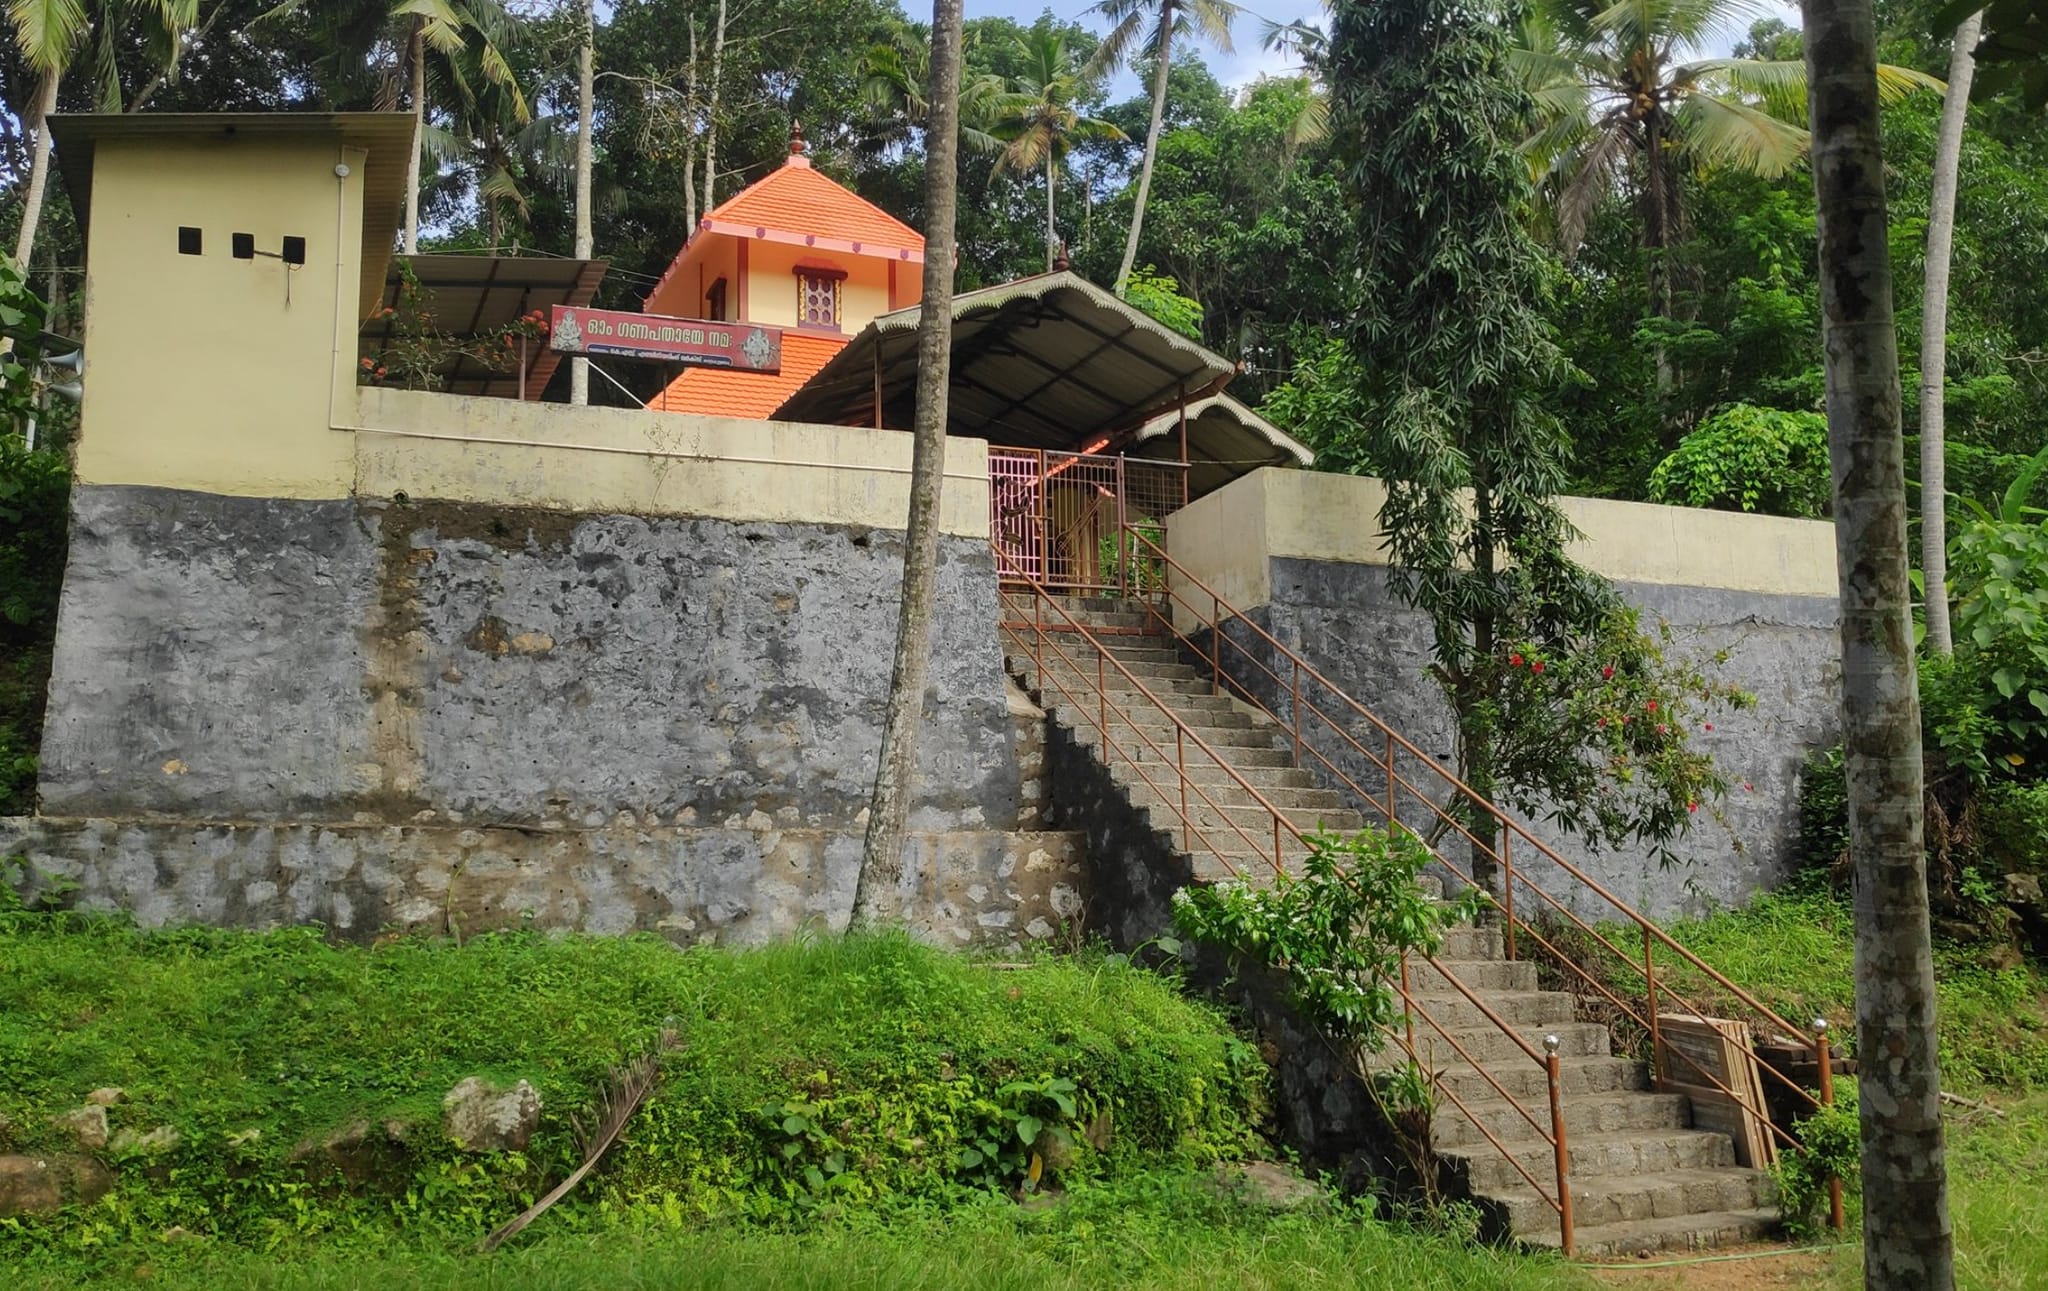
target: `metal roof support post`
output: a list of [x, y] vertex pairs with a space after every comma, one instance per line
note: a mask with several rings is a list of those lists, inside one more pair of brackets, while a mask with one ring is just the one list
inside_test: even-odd
[[1180, 388], [1180, 400], [1178, 408], [1179, 451], [1182, 468], [1181, 476], [1182, 508], [1189, 503], [1189, 466], [1186, 386], [1183, 382]]
[[873, 427], [877, 429], [883, 428], [883, 387], [880, 346], [874, 347], [873, 360]]

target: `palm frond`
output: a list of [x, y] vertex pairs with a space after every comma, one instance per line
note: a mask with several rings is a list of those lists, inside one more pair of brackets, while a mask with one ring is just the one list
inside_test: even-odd
[[1732, 166], [1765, 178], [1778, 178], [1795, 168], [1806, 155], [1810, 141], [1806, 131], [1754, 106], [1708, 93], [1695, 93], [1687, 97], [1674, 114], [1674, 139], [1679, 148], [1703, 164]]
[[62, 72], [69, 63], [79, 43], [90, 29], [89, 19], [80, 0], [8, 0], [7, 13], [14, 32], [16, 46], [32, 68], [43, 76]]

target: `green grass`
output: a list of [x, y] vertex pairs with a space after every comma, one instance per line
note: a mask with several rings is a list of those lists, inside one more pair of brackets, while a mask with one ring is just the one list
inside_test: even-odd
[[[943, 1216], [899, 1216], [888, 1224], [837, 1221], [790, 1233], [721, 1223], [673, 1233], [631, 1228], [559, 1233], [486, 1257], [441, 1242], [392, 1241], [290, 1245], [269, 1253], [213, 1251], [162, 1243], [130, 1249], [101, 1268], [107, 1284], [145, 1284], [173, 1291], [341, 1291], [358, 1288], [633, 1291], [683, 1287], [767, 1291], [779, 1288], [974, 1288], [978, 1291], [1059, 1291], [1063, 1288], [1414, 1288], [1421, 1291], [1590, 1291], [1585, 1275], [1557, 1261], [1485, 1249], [1379, 1222], [1335, 1201], [1302, 1213], [1277, 1215], [1225, 1198], [1203, 1175], [1179, 1173], [1143, 1176], [1116, 1186], [1082, 1188], [1042, 1213], [991, 1200]], [[55, 1269], [16, 1283], [29, 1291], [96, 1284]]]
[[[2035, 1094], [2003, 1106], [2003, 1119], [1973, 1112], [1950, 1123], [1948, 1130], [1948, 1168], [1951, 1217], [1955, 1231], [1958, 1291], [2036, 1291], [2048, 1283], [2048, 1216], [2038, 1202], [2048, 1184], [2048, 1095]], [[1851, 1244], [1838, 1252], [1833, 1263], [1833, 1284], [1844, 1291], [1862, 1286], [1861, 1247]]]
[[[1674, 923], [1666, 929], [1674, 939], [1788, 1021], [1803, 1026], [1817, 1016], [1826, 1016], [1839, 1042], [1853, 1036], [1853, 913], [1845, 900], [1827, 895], [1763, 895], [1743, 908]], [[1945, 1085], [1956, 1090], [2048, 1088], [2048, 976], [2035, 964], [1993, 968], [1971, 947], [1939, 947], [1935, 958]], [[1659, 949], [1660, 978], [1688, 1003], [1725, 1016], [1743, 1016], [1746, 1012], [1729, 994], [1676, 956]], [[1640, 1002], [1643, 992], [1641, 974], [1604, 953], [1582, 955], [1579, 962], [1603, 972], [1611, 990]], [[1641, 942], [1616, 929], [1606, 929], [1611, 941], [1625, 949]], [[1566, 937], [1564, 943], [1584, 946], [1583, 937]], [[1660, 1007], [1682, 1008], [1667, 998]]]
[[[1017, 1123], [1026, 1114], [1109, 1130], [1103, 1151], [1081, 1145], [1069, 1179], [1109, 1178], [1178, 1163], [1194, 1166], [1249, 1149], [1262, 1111], [1265, 1066], [1215, 1011], [1185, 998], [1170, 980], [1104, 959], [1046, 959], [1009, 971], [891, 937], [813, 940], [751, 951], [679, 950], [652, 938], [479, 937], [465, 944], [406, 939], [373, 949], [331, 946], [309, 931], [140, 933], [117, 924], [13, 917], [0, 938], [0, 1105], [19, 1149], [54, 1151], [64, 1146], [48, 1119], [103, 1084], [129, 1091], [115, 1128], [175, 1127], [183, 1141], [169, 1156], [123, 1166], [121, 1187], [107, 1202], [36, 1223], [0, 1223], [0, 1265], [42, 1256], [77, 1257], [177, 1228], [256, 1247], [367, 1228], [455, 1232], [472, 1242], [567, 1172], [577, 1158], [571, 1115], [589, 1117], [610, 1065], [647, 1049], [666, 1020], [683, 1036], [659, 1090], [597, 1176], [541, 1226], [570, 1229], [602, 1213], [655, 1215], [674, 1225], [724, 1217], [781, 1225], [864, 1211], [911, 1214], [975, 1202], [1018, 1181]], [[463, 1158], [439, 1131], [441, 1095], [469, 1074], [532, 1081], [545, 1101], [541, 1125], [528, 1152]], [[295, 1152], [360, 1119], [375, 1127], [371, 1178], [345, 1188], [325, 1154]], [[1073, 1082], [1073, 1115], [1014, 1086], [1050, 1078]], [[967, 1169], [961, 1149], [992, 1138], [1009, 1146], [1010, 1161]], [[385, 1142], [387, 1121], [403, 1129], [400, 1143]]]

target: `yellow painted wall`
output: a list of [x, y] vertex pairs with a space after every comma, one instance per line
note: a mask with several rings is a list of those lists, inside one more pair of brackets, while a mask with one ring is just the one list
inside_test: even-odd
[[797, 286], [794, 271], [798, 263], [829, 265], [847, 271], [848, 277], [841, 283], [840, 330], [849, 334], [857, 332], [876, 316], [891, 309], [887, 262], [872, 257], [837, 254], [810, 248], [757, 240], [747, 244], [748, 312], [746, 321], [773, 326], [793, 327], [797, 325]]
[[[908, 433], [858, 428], [750, 421], [367, 388], [362, 393], [356, 443], [356, 489], [365, 497], [393, 495], [579, 511], [903, 528], [907, 525], [912, 437]], [[986, 441], [948, 436], [940, 527], [948, 534], [987, 538], [989, 502]]]
[[[339, 390], [341, 420], [353, 415], [364, 156], [329, 141], [102, 139], [95, 152], [86, 288], [85, 389], [77, 462], [78, 479], [85, 483], [154, 485], [244, 496], [336, 498], [347, 496], [354, 476], [353, 441], [328, 429], [330, 391]], [[236, 260], [230, 253], [232, 232], [252, 232], [258, 249], [276, 252], [287, 233], [307, 238], [307, 264], [290, 270], [278, 259]], [[202, 229], [203, 255], [180, 255], [176, 244], [180, 225]], [[337, 161], [351, 166], [346, 180], [333, 175]]]
[[728, 282], [727, 303], [729, 321], [740, 306], [740, 278], [737, 268], [737, 239], [723, 235], [706, 235], [700, 256], [644, 301], [644, 312], [687, 318], [709, 318], [704, 292], [721, 277]]
[[[1832, 598], [1838, 594], [1833, 528], [1828, 522], [1569, 497], [1559, 500], [1567, 516], [1583, 536], [1573, 547], [1573, 556], [1591, 570], [1616, 581]], [[1384, 485], [1370, 478], [1267, 468], [1242, 477], [1168, 518], [1169, 550], [1188, 572], [1242, 610], [1267, 603], [1271, 596], [1269, 560], [1277, 557], [1368, 564], [1388, 563], [1378, 519], [1385, 497]], [[1191, 601], [1204, 596], [1190, 586], [1175, 589]]]

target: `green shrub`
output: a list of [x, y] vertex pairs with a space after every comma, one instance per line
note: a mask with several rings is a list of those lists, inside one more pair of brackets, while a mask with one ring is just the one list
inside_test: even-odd
[[1801, 1146], [1781, 1153], [1774, 1173], [1787, 1236], [1797, 1240], [1820, 1235], [1827, 1218], [1824, 1210], [1830, 1198], [1829, 1180], [1841, 1179], [1846, 1200], [1859, 1190], [1861, 1141], [1855, 1083], [1846, 1079], [1836, 1083], [1834, 1105], [1821, 1108], [1796, 1123], [1795, 1132]]
[[2022, 785], [2008, 782], [1989, 786], [1983, 796], [1978, 819], [1979, 844], [1985, 861], [2000, 872], [2040, 873], [2048, 869], [2048, 783]]
[[[685, 1043], [664, 1061], [664, 1082], [596, 1176], [544, 1223], [573, 1225], [597, 1213], [646, 1214], [674, 1224], [703, 1215], [785, 1223], [832, 1211], [942, 1207], [1020, 1183], [1029, 1152], [991, 1166], [963, 1155], [980, 1142], [1017, 1143], [1025, 1115], [1071, 1139], [1067, 1178], [1112, 1175], [1142, 1165], [1207, 1162], [1245, 1150], [1260, 1116], [1265, 1067], [1212, 1010], [1184, 999], [1170, 982], [1127, 964], [1049, 959], [1003, 971], [893, 937], [818, 940], [745, 952], [675, 949], [661, 940], [491, 935], [464, 944], [406, 939], [372, 949], [326, 945], [313, 931], [141, 933], [109, 923], [16, 915], [0, 944], [0, 1111], [31, 1150], [62, 1146], [48, 1119], [103, 1084], [127, 1090], [114, 1124], [140, 1130], [168, 1124], [182, 1137], [151, 1181], [132, 1170], [107, 1202], [33, 1225], [0, 1220], [0, 1261], [42, 1247], [78, 1249], [175, 1227], [251, 1244], [386, 1220], [481, 1236], [576, 1164], [570, 1117], [588, 1117], [609, 1067], [647, 1048], [669, 1018]], [[545, 1104], [528, 1152], [464, 1158], [438, 1132], [442, 1094], [467, 1075], [533, 1082]], [[320, 1144], [355, 1122], [371, 1126], [366, 1180], [348, 1188]]]
[[1816, 518], [1827, 513], [1831, 489], [1825, 418], [1815, 413], [1788, 411], [1738, 403], [1723, 407], [1701, 421], [1653, 471], [1648, 485], [1652, 500], [1667, 504]]

